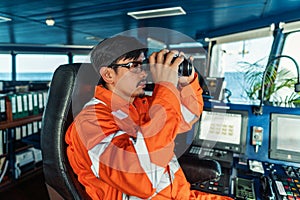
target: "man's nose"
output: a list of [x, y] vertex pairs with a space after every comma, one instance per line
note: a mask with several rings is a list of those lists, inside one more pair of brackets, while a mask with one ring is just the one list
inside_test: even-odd
[[142, 77], [145, 78], [148, 76], [148, 70], [142, 69], [141, 74]]

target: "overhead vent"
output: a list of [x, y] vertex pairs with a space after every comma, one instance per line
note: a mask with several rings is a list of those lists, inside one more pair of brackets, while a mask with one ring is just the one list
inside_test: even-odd
[[185, 15], [186, 13], [183, 9], [182, 7], [171, 7], [169, 8], [157, 9], [141, 11], [132, 12], [128, 12], [127, 14], [135, 19], [143, 19], [152, 18], [163, 17], [170, 16]]
[[3, 22], [11, 21], [12, 19], [6, 17], [0, 16], [0, 23]]

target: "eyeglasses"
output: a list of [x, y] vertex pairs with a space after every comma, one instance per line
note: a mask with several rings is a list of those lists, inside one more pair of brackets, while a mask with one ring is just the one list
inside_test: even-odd
[[109, 66], [109, 67], [113, 68], [120, 67], [124, 67], [128, 69], [129, 69], [130, 72], [136, 73], [140, 73], [144, 70], [145, 72], [147, 65], [146, 67], [146, 62], [144, 61], [145, 62], [137, 61], [133, 61], [128, 63], [122, 64], [118, 64], [114, 63]]

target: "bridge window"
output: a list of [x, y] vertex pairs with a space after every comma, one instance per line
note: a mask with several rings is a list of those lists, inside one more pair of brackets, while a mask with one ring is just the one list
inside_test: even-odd
[[[299, 66], [300, 62], [300, 56], [299, 52], [300, 48], [300, 32], [293, 32], [289, 34], [288, 34], [285, 40], [284, 46], [283, 48], [282, 55], [287, 55], [293, 57]], [[296, 77], [297, 75], [297, 73], [296, 68], [292, 62], [288, 62], [291, 61], [283, 58], [282, 58], [280, 63], [279, 66], [279, 67], [283, 67], [292, 72], [292, 76]]]
[[251, 32], [238, 35], [226, 36], [224, 38], [220, 38], [216, 39], [211, 51], [211, 55], [209, 73], [209, 77], [224, 77], [225, 82], [225, 86], [233, 95], [229, 98], [233, 102], [247, 102], [253, 99], [253, 97], [249, 97], [249, 90], [251, 89], [251, 85], [249, 83], [249, 72], [251, 76], [258, 71], [263, 72], [267, 63], [269, 54], [271, 50], [273, 39], [270, 29], [267, 29], [260, 32], [251, 33]]
[[12, 76], [12, 58], [10, 54], [0, 54], [0, 61], [1, 59], [0, 66], [0, 80], [11, 80]]
[[18, 54], [16, 57], [16, 80], [51, 80], [54, 72], [57, 67], [62, 64], [67, 64], [68, 62], [68, 56], [66, 55], [41, 54]]
[[73, 63], [90, 63], [90, 56], [88, 55], [74, 55], [73, 58]]
[[[296, 83], [297, 79], [297, 70], [295, 64], [289, 59], [285, 58], [281, 58], [278, 67], [278, 72], [277, 79], [275, 83], [278, 86], [286, 84], [286, 87], [283, 87], [275, 93], [273, 98], [277, 98], [275, 100], [287, 103], [291, 102], [295, 99], [299, 97], [294, 91], [294, 84]], [[287, 35], [285, 41], [283, 48], [282, 55], [286, 55], [290, 56], [296, 61], [299, 66], [300, 64], [300, 56], [299, 52], [300, 44], [300, 33], [299, 31], [297, 32], [292, 32]], [[285, 75], [282, 78], [281, 75]]]

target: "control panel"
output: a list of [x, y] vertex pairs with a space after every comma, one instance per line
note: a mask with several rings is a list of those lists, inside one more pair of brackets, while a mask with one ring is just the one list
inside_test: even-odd
[[209, 158], [217, 161], [220, 162], [221, 166], [230, 168], [232, 166], [233, 160], [233, 154], [231, 151], [219, 150], [220, 149], [205, 148], [197, 146], [192, 146], [189, 151], [189, 154], [193, 155], [197, 155], [199, 157], [207, 157]]
[[282, 200], [287, 200], [285, 199], [292, 200], [300, 200], [300, 167], [287, 166], [273, 165], [269, 165], [270, 170], [270, 174], [269, 175], [271, 178], [273, 182], [276, 194], [277, 199]]
[[191, 185], [191, 188], [197, 190], [199, 190], [205, 192], [217, 194], [222, 195], [230, 195], [230, 170], [225, 168], [222, 168], [222, 174], [221, 174], [219, 179], [214, 181], [209, 181], [201, 183], [196, 183]]
[[230, 186], [231, 181], [230, 180], [231, 170], [233, 163], [233, 152], [229, 151], [211, 148], [205, 148], [197, 146], [192, 146], [189, 151], [189, 154], [199, 157], [203, 157], [218, 161], [222, 167], [222, 174], [221, 174], [219, 179], [217, 180], [208, 181], [203, 183], [198, 183], [191, 185], [192, 189], [198, 190], [206, 192], [211, 193], [222, 195], [231, 195]]

